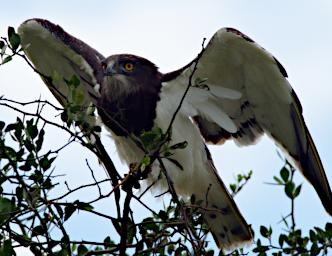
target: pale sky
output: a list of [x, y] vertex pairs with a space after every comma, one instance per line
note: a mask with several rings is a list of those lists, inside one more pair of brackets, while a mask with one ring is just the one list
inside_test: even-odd
[[[305, 119], [320, 154], [330, 183], [332, 183], [332, 158], [330, 153], [332, 122], [330, 118], [332, 106], [331, 96], [332, 86], [330, 79], [332, 63], [332, 3], [327, 0], [260, 1], [256, 0], [193, 1], [69, 1], [27, 1], [2, 3], [2, 12], [0, 18], [0, 36], [6, 36], [7, 26], [17, 26], [26, 19], [35, 17], [44, 18], [60, 25], [68, 32], [89, 44], [105, 56], [117, 53], [132, 53], [150, 59], [164, 72], [179, 68], [192, 60], [200, 50], [203, 37], [209, 39], [217, 29], [227, 26], [236, 28], [246, 34], [270, 52], [283, 64], [289, 75], [289, 80], [299, 97], [303, 107]], [[277, 222], [289, 212], [289, 202], [277, 187], [263, 184], [272, 181], [272, 175], [277, 175], [283, 163], [276, 154], [276, 148], [271, 140], [264, 138], [257, 145], [245, 148], [237, 148], [231, 141], [222, 146], [210, 146], [217, 169], [226, 184], [232, 182], [234, 174], [254, 170], [253, 178], [235, 200], [248, 222], [252, 224], [258, 234], [259, 224], [270, 225], [278, 230]], [[13, 99], [28, 101], [39, 97], [56, 102], [38, 76], [21, 61], [16, 60], [0, 68], [0, 94]], [[297, 181], [303, 182], [302, 192], [296, 203], [297, 225], [306, 229], [315, 226], [321, 226], [331, 219], [324, 210], [312, 187], [297, 173]], [[78, 184], [90, 180], [90, 174], [84, 163], [84, 158], [92, 156], [87, 153], [77, 154], [83, 149], [78, 145], [67, 149], [64, 154], [56, 162], [56, 169], [66, 174], [71, 184]], [[102, 239], [108, 234], [110, 225], [103, 224], [86, 215], [68, 224], [76, 239]], [[105, 136], [110, 154], [121, 171], [127, 171], [126, 167], [120, 164], [110, 139]], [[50, 145], [60, 145], [58, 131], [52, 131], [47, 140]], [[111, 212], [115, 210], [104, 200], [100, 209]], [[13, 120], [13, 115], [0, 109], [2, 117]], [[100, 178], [105, 176], [100, 168]], [[88, 193], [80, 195], [84, 200]]]

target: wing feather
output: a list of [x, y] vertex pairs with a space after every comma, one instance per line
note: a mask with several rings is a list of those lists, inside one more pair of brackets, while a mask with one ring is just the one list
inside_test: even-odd
[[[104, 58], [101, 54], [80, 40], [72, 36], [66, 32], [59, 26], [54, 24], [49, 21], [41, 19], [30, 19], [21, 24], [18, 29], [24, 51], [35, 67], [41, 74], [45, 75], [42, 78], [56, 98], [62, 105], [66, 105], [70, 97], [68, 87], [64, 80], [69, 80], [75, 74], [80, 80], [80, 90], [84, 95], [83, 106], [89, 106], [91, 102], [95, 102], [96, 97], [98, 97], [98, 90], [99, 86], [102, 82], [103, 72], [101, 66], [101, 62]], [[44, 78], [48, 76], [51, 80]]]
[[[238, 145], [248, 145], [256, 143], [260, 136], [265, 133], [275, 141], [285, 152], [287, 157], [304, 175], [315, 188], [326, 210], [332, 215], [332, 193], [323, 167], [317, 151], [302, 115], [302, 108], [298, 98], [287, 80], [287, 73], [278, 60], [272, 55], [248, 37], [235, 29], [223, 28], [216, 33], [208, 44], [198, 62], [197, 69], [193, 76], [193, 81], [205, 80], [200, 93], [198, 88], [190, 89], [184, 104], [192, 106], [192, 117], [206, 141], [215, 144], [220, 144], [229, 139], [233, 139]], [[172, 76], [166, 74], [165, 77], [173, 77], [170, 81], [166, 82], [166, 86], [177, 87], [181, 92], [188, 84], [188, 79], [192, 73], [196, 60], [178, 71], [178, 77], [174, 75], [177, 71], [171, 72]], [[195, 97], [192, 97], [191, 90], [195, 90]], [[199, 100], [200, 94], [205, 96]]]

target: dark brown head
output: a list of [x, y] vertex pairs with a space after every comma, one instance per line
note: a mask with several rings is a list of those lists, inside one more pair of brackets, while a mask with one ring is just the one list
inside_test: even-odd
[[[113, 132], [119, 136], [127, 136], [128, 133], [133, 133], [138, 136], [143, 130], [147, 131], [151, 129], [156, 115], [156, 105], [160, 98], [159, 95], [161, 89], [162, 75], [153, 63], [143, 58], [134, 55], [124, 54], [119, 55], [113, 55], [107, 58], [102, 62], [102, 66], [104, 73], [104, 79], [101, 88], [101, 95], [98, 102], [99, 113], [103, 121]], [[126, 132], [121, 129], [118, 124], [125, 128]]]
[[105, 59], [102, 63], [102, 67], [104, 71], [104, 83], [101, 90], [107, 90], [106, 94], [115, 98], [122, 97], [127, 94], [131, 94], [142, 90], [146, 92], [154, 92], [159, 91], [161, 84], [161, 79], [162, 75], [158, 72], [158, 68], [154, 64], [148, 60], [134, 55], [126, 54], [121, 54], [117, 55], [113, 55]]

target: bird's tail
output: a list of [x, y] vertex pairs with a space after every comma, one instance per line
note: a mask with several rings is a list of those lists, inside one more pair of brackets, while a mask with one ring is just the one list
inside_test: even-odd
[[246, 222], [236, 205], [232, 197], [229, 193], [216, 171], [211, 159], [208, 164], [209, 166], [209, 181], [210, 183], [205, 193], [199, 196], [202, 202], [201, 206], [203, 217], [211, 232], [215, 241], [219, 248], [230, 249], [250, 243], [253, 238], [253, 235], [250, 227]]

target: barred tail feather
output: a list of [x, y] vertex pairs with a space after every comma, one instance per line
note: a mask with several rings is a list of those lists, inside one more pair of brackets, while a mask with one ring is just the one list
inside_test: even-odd
[[208, 164], [209, 165], [210, 183], [205, 195], [195, 195], [203, 201], [202, 206], [204, 206], [202, 211], [204, 219], [209, 228], [218, 247], [228, 250], [251, 243], [253, 236], [250, 226], [246, 222], [236, 205], [231, 195], [230, 195], [222, 181], [218, 175], [211, 160]]

